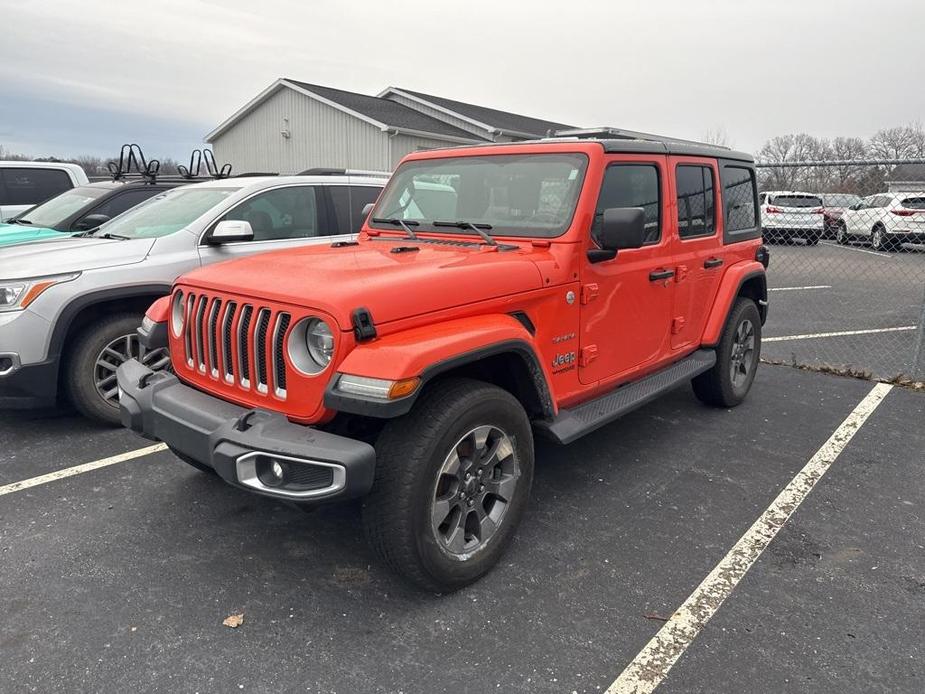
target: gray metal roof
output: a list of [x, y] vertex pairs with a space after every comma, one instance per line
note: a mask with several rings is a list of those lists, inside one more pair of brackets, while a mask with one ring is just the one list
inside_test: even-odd
[[549, 131], [573, 128], [574, 126], [544, 120], [454, 100], [397, 87], [396, 90], [409, 94], [492, 128], [502, 131], [539, 137], [545, 137]]
[[925, 164], [903, 164], [897, 166], [889, 175], [888, 180], [894, 182], [914, 182], [925, 181]]
[[411, 130], [477, 141], [478, 136], [391, 100], [303, 82], [286, 77], [287, 81], [319, 96], [388, 126], [400, 129]]

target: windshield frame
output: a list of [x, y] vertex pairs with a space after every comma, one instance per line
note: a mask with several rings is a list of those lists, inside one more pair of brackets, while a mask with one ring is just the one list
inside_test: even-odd
[[429, 157], [408, 160], [398, 167], [385, 186], [367, 220], [367, 225], [370, 229], [403, 233], [401, 229], [394, 225], [373, 221], [374, 218], [389, 218], [379, 207], [385, 203], [393, 188], [401, 184], [402, 173], [414, 168], [424, 168], [450, 161], [467, 161], [503, 158], [514, 160], [537, 158], [563, 161], [573, 157], [579, 168], [575, 183], [575, 191], [569, 213], [560, 225], [555, 227], [511, 227], [502, 220], [477, 219], [451, 220], [444, 217], [422, 220], [411, 218], [403, 220], [420, 222], [414, 229], [416, 233], [478, 236], [472, 229], [454, 228], [447, 226], [433, 226], [435, 221], [463, 221], [491, 225], [490, 236], [497, 238], [526, 239], [549, 239], [562, 237], [572, 228], [584, 191], [591, 159], [588, 153], [580, 150], [563, 150], [559, 151], [480, 152], [476, 154], [455, 154], [451, 156]]

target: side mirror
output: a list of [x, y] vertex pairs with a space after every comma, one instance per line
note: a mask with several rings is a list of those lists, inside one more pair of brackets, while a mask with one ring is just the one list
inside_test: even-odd
[[371, 202], [366, 204], [362, 209], [361, 214], [361, 223], [365, 221], [369, 216], [373, 209], [376, 204]]
[[208, 237], [208, 243], [218, 245], [236, 242], [247, 241], [252, 241], [254, 238], [254, 233], [250, 223], [242, 220], [223, 220], [216, 225]]
[[88, 231], [98, 227], [104, 223], [109, 221], [111, 217], [104, 214], [90, 214], [80, 219], [73, 225], [73, 229], [79, 231]]
[[589, 260], [593, 263], [609, 260], [615, 257], [618, 250], [639, 248], [643, 246], [646, 234], [645, 223], [645, 211], [641, 208], [611, 208], [604, 210], [599, 237], [600, 249], [591, 249], [588, 253]]

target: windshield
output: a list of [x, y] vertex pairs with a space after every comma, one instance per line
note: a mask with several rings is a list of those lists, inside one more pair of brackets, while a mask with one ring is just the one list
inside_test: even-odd
[[31, 209], [16, 219], [27, 223], [31, 226], [53, 228], [61, 224], [73, 214], [79, 211], [89, 203], [105, 194], [108, 190], [103, 188], [77, 187], [61, 194]]
[[824, 196], [825, 207], [847, 208], [855, 204], [861, 199], [859, 196], [851, 194], [828, 194]]
[[[587, 156], [576, 153], [561, 154], [489, 155], [412, 161], [401, 166], [393, 176], [371, 217], [379, 219], [399, 219], [418, 222], [414, 230], [448, 233], [476, 233], [472, 230], [434, 226], [433, 221], [465, 222], [489, 226], [492, 235], [554, 237], [564, 233], [570, 224], [581, 188], [587, 163]], [[375, 221], [371, 226], [382, 229], [396, 227]]]
[[804, 195], [778, 195], [773, 197], [770, 204], [782, 207], [797, 208], [807, 208], [822, 207], [822, 200], [818, 196]]
[[226, 197], [237, 191], [235, 188], [209, 188], [176, 189], [154, 197], [98, 228], [94, 234], [100, 236], [109, 235], [128, 238], [152, 238], [165, 236], [177, 232], [204, 214]]

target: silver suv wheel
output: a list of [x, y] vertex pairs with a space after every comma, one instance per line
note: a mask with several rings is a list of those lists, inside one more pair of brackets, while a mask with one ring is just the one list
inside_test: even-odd
[[94, 385], [99, 396], [109, 404], [113, 406], [118, 406], [118, 390], [116, 372], [120, 365], [131, 359], [136, 359], [149, 368], [155, 371], [161, 371], [170, 364], [169, 350], [163, 349], [149, 350], [141, 344], [137, 334], [130, 334], [121, 336], [107, 344], [96, 358], [94, 370]]

